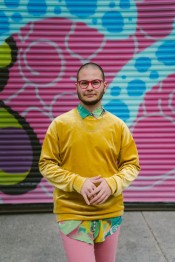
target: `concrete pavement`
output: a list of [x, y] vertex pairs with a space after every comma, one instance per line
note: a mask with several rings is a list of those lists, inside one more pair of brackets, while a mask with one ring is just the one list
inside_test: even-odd
[[[62, 245], [58, 232], [57, 224], [55, 222], [55, 216], [51, 213], [40, 213], [38, 214], [26, 214], [0, 215], [0, 262], [66, 262]], [[131, 212], [129, 211], [124, 213], [123, 223], [119, 240], [119, 244], [117, 262], [175, 262], [175, 211], [157, 211]]]

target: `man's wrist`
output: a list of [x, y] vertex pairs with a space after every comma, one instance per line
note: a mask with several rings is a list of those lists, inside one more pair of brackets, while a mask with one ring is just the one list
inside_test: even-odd
[[114, 178], [112, 176], [110, 177], [106, 177], [105, 179], [107, 183], [111, 190], [111, 193], [112, 195], [116, 192], [117, 188], [116, 182]]
[[78, 192], [79, 194], [81, 191], [82, 187], [84, 183], [87, 178], [85, 177], [83, 177], [79, 175], [77, 175], [77, 176], [74, 180], [73, 186], [74, 190]]

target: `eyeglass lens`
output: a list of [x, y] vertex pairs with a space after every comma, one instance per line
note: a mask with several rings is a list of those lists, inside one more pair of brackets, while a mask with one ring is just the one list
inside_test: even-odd
[[92, 87], [96, 89], [100, 87], [102, 81], [97, 79], [98, 80], [86, 81], [88, 80], [83, 80], [79, 82], [81, 88], [84, 89], [88, 87], [89, 83], [91, 83]]

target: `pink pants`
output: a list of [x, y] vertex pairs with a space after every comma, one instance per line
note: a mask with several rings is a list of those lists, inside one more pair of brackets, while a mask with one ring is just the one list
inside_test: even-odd
[[65, 235], [60, 231], [61, 236], [65, 252], [67, 257], [67, 261], [70, 262], [115, 262], [118, 243], [118, 239], [120, 231], [120, 226], [115, 233], [110, 236], [107, 237], [104, 242], [98, 243], [94, 243], [94, 245], [72, 239]]

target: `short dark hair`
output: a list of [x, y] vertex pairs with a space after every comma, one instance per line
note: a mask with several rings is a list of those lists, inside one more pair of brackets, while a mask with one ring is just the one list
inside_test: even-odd
[[85, 68], [90, 66], [98, 68], [101, 72], [102, 74], [103, 81], [105, 81], [105, 75], [103, 70], [101, 66], [95, 63], [91, 62], [84, 64], [78, 69], [77, 74], [77, 82], [78, 80], [79, 74], [81, 70]]

